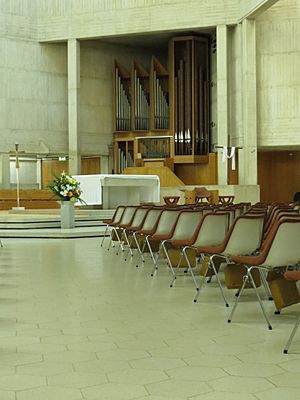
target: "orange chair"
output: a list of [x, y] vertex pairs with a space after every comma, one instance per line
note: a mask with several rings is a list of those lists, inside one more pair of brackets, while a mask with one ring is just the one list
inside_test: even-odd
[[[296, 321], [293, 329], [291, 333], [287, 343], [284, 349], [283, 353], [286, 354], [287, 354], [292, 341], [297, 330], [300, 324], [300, 316], [299, 316]], [[300, 280], [300, 271], [288, 271], [284, 273], [284, 277], [288, 280], [296, 281]]]

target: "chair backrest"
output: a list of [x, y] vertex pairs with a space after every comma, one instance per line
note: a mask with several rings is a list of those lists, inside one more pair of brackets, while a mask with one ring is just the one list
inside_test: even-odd
[[134, 215], [130, 228], [135, 228], [133, 229], [139, 228], [142, 224], [146, 216], [150, 209], [149, 207], [141, 207], [137, 209]]
[[124, 211], [126, 207], [124, 206], [118, 206], [114, 214], [112, 220], [113, 218], [113, 223], [119, 223], [122, 217]]
[[155, 230], [155, 235], [165, 235], [169, 234], [173, 227], [178, 215], [181, 211], [180, 209], [175, 209], [169, 208], [171, 209], [164, 209], [159, 219], [156, 231]]
[[189, 211], [185, 210], [180, 213], [175, 223], [175, 227], [170, 240], [190, 240], [194, 234], [196, 229], [201, 221], [203, 214], [201, 210], [197, 210]]
[[126, 206], [126, 207], [122, 216], [121, 219], [118, 224], [121, 225], [126, 225], [130, 224], [132, 220], [137, 209], [137, 206]]
[[227, 241], [225, 248], [222, 254], [227, 255], [249, 255], [253, 254], [256, 250], [260, 248], [263, 236], [264, 224], [264, 216], [241, 216], [236, 218], [225, 240]]
[[142, 231], [149, 231], [153, 230], [158, 222], [161, 212], [162, 214], [163, 209], [159, 208], [152, 208], [154, 209], [150, 209], [146, 217], [142, 227]]
[[300, 260], [300, 247], [299, 243], [300, 233], [300, 219], [292, 218], [283, 219], [278, 222], [270, 234], [269, 241], [269, 245], [266, 245], [265, 248], [267, 252], [267, 256], [261, 265], [271, 267], [277, 267], [284, 266], [293, 265], [297, 264]]
[[199, 229], [197, 235], [196, 233], [195, 240], [193, 246], [199, 247], [208, 246], [214, 246], [218, 245], [222, 243], [228, 230], [229, 222], [229, 214], [225, 212], [221, 213], [213, 213], [205, 214], [202, 219], [199, 225]]
[[299, 215], [298, 211], [293, 209], [279, 209], [275, 211], [272, 218], [272, 222], [271, 220], [267, 228], [265, 230], [265, 237], [267, 237], [271, 230], [273, 225], [279, 221], [282, 217], [287, 217], [289, 216], [293, 218], [294, 217], [298, 217]]

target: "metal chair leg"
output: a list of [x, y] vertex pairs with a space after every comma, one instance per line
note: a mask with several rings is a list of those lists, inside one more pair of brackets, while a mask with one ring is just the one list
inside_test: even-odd
[[264, 271], [263, 271], [259, 269], [259, 272], [261, 279], [263, 285], [267, 296], [270, 301], [274, 299], [273, 298], [268, 284], [266, 278]]
[[101, 245], [99, 246], [103, 247], [104, 241], [105, 240], [107, 231], [109, 227], [108, 223], [106, 226], [106, 227], [103, 238], [102, 237]]
[[251, 274], [252, 267], [251, 269], [251, 267], [247, 270], [247, 274], [248, 274], [253, 287], [255, 291], [262, 311], [268, 326], [269, 330], [272, 330], [272, 326], [268, 318], [262, 301], [259, 294], [253, 278]]
[[[214, 256], [213, 254], [210, 258], [210, 262], [212, 267], [218, 283], [223, 299], [225, 303], [226, 307], [229, 307], [229, 305], [226, 299], [222, 285], [217, 271], [213, 260]], [[226, 260], [225, 257], [224, 259]]]
[[[137, 247], [138, 252], [137, 253], [143, 264], [145, 261], [142, 250], [141, 249], [136, 236], [136, 232], [134, 232], [133, 237]], [[139, 266], [137, 261], [136, 267], [140, 267]]]
[[[165, 242], [167, 241], [163, 241], [161, 245], [161, 246], [163, 249], [167, 259], [167, 263], [168, 267], [171, 272], [174, 278], [176, 276], [175, 273], [174, 269], [171, 262], [167, 249], [165, 245]], [[158, 261], [158, 257], [156, 261], [157, 263]], [[160, 251], [159, 254], [160, 256]]]
[[232, 319], [238, 304], [240, 298], [249, 279], [248, 275], [245, 275], [243, 278], [243, 283], [241, 288], [240, 288], [237, 296], [232, 310], [228, 318], [228, 323], [231, 323]]
[[290, 336], [286, 345], [283, 352], [285, 354], [287, 354], [292, 341], [298, 328], [300, 324], [300, 316], [299, 316], [290, 335]]

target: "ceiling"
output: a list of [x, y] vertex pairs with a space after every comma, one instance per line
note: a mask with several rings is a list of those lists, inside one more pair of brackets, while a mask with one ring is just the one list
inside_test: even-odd
[[198, 30], [197, 29], [180, 31], [179, 30], [175, 31], [161, 32], [142, 34], [137, 34], [108, 37], [97, 39], [103, 42], [135, 47], [155, 48], [166, 49], [168, 48], [168, 43], [171, 38], [175, 36], [190, 35], [211, 35], [215, 33], [215, 28], [209, 27], [211, 28], [202, 28]]

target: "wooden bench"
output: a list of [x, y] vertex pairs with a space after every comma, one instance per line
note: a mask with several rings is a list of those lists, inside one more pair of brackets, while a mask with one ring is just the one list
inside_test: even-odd
[[[57, 197], [56, 198], [50, 190], [44, 190], [30, 189], [28, 190], [20, 190], [20, 206], [24, 207], [27, 209], [55, 209], [60, 208]], [[11, 190], [0, 190], [0, 210], [8, 210], [12, 208], [17, 206], [17, 197], [16, 190]]]

